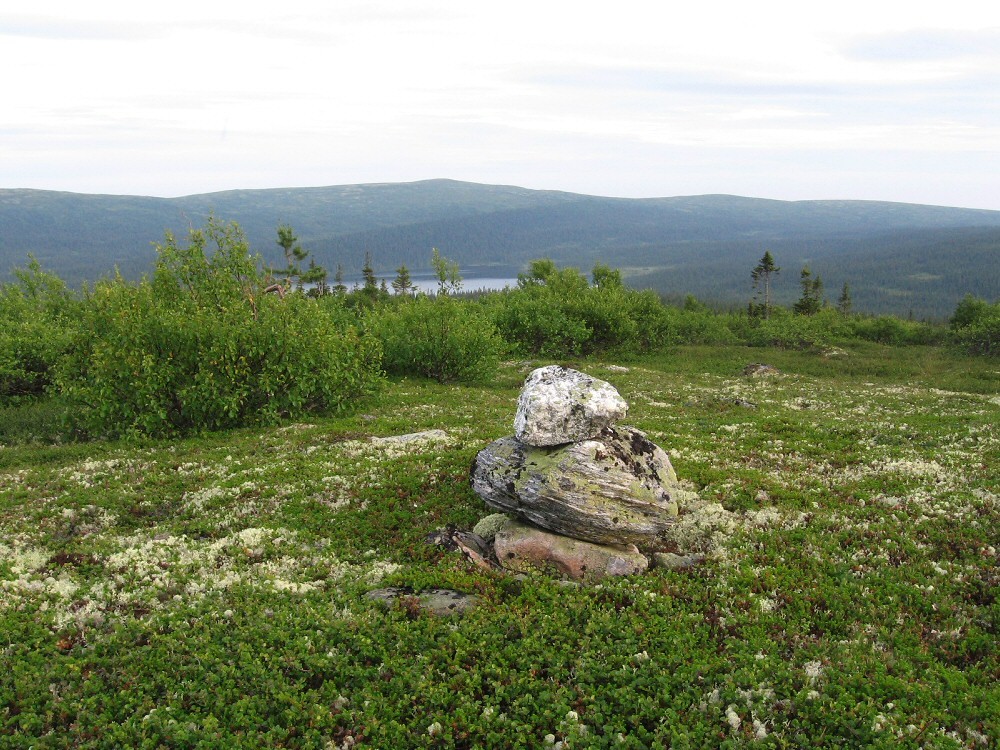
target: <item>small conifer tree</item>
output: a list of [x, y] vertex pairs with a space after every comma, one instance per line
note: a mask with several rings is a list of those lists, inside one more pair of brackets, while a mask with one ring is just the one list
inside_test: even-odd
[[804, 266], [800, 275], [802, 291], [800, 299], [793, 305], [793, 309], [797, 314], [812, 315], [818, 312], [823, 306], [823, 285], [819, 276], [813, 276], [808, 266]]
[[756, 303], [756, 292], [752, 301], [749, 308], [751, 315], [759, 315], [765, 318], [769, 318], [771, 309], [771, 289], [772, 277], [778, 274], [781, 269], [776, 264], [770, 251], [766, 251], [756, 266], [752, 269], [751, 274], [754, 289], [758, 290], [762, 282], [763, 286], [763, 303]]
[[845, 281], [843, 285], [842, 290], [837, 303], [838, 310], [843, 314], [849, 314], [852, 310], [853, 304], [848, 283]]
[[398, 268], [396, 277], [392, 283], [392, 287], [395, 294], [399, 296], [411, 296], [415, 288], [413, 283], [407, 266], [404, 264]]

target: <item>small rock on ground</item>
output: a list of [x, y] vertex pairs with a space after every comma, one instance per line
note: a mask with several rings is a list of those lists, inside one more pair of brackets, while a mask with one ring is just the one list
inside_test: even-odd
[[478, 606], [478, 596], [448, 589], [432, 589], [416, 594], [402, 587], [389, 587], [369, 591], [366, 595], [367, 599], [390, 606], [402, 598], [411, 597], [415, 600], [420, 610], [436, 616], [444, 617], [464, 614]]

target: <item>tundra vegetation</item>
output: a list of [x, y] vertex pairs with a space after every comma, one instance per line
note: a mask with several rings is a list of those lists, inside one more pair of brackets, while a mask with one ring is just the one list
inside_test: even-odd
[[[235, 226], [212, 222], [182, 245], [166, 239], [153, 276], [135, 284], [113, 275], [76, 294], [32, 261], [0, 297], [0, 747], [815, 747], [990, 748], [1000, 736], [1000, 578], [997, 555], [1000, 520], [1000, 376], [996, 364], [999, 306], [970, 296], [946, 326], [848, 314], [826, 306], [804, 315], [774, 305], [767, 317], [711, 311], [692, 297], [680, 308], [624, 286], [614, 270], [598, 266], [591, 278], [542, 260], [530, 265], [516, 289], [478, 297], [462, 296], [452, 268], [441, 258], [448, 293], [429, 298], [372, 289], [264, 293], [272, 281]], [[710, 528], [693, 528], [682, 550], [707, 553], [704, 564], [572, 588], [542, 576], [518, 579], [474, 567], [459, 554], [426, 541], [442, 528], [469, 529], [488, 512], [468, 486], [468, 468], [479, 449], [508, 432], [519, 388], [530, 368], [556, 361], [607, 379], [630, 404], [628, 420], [665, 449], [687, 487], [725, 510]], [[413, 590], [448, 588], [478, 594], [479, 606], [455, 620], [429, 615], [405, 597], [386, 610], [364, 596], [377, 585]], [[747, 378], [742, 369], [766, 361], [781, 374]], [[434, 429], [427, 439], [392, 443], [377, 438]]]

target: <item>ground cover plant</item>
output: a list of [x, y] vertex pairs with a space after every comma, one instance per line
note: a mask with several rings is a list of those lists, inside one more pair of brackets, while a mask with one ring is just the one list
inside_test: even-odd
[[[628, 420], [668, 451], [680, 477], [709, 505], [721, 504], [713, 521], [686, 527], [685, 545], [709, 552], [706, 563], [683, 571], [659, 570], [597, 586], [567, 587], [541, 576], [520, 580], [475, 569], [460, 555], [426, 542], [427, 535], [449, 525], [467, 529], [488, 512], [467, 486], [468, 467], [479, 448], [510, 431], [517, 394], [526, 372], [549, 361], [503, 363], [489, 384], [451, 384], [397, 377], [350, 415], [162, 440], [52, 444], [7, 436], [0, 459], [0, 747], [300, 747], [816, 747], [989, 748], [1000, 738], [999, 561], [1000, 374], [995, 361], [943, 349], [862, 344], [834, 349], [682, 347], [624, 362], [592, 359], [562, 362], [611, 381], [631, 405]], [[386, 610], [365, 598], [367, 590], [391, 584], [421, 590], [443, 586], [479, 595], [479, 607], [459, 618], [434, 618], [405, 601]], [[741, 374], [749, 362], [772, 363], [782, 374], [759, 379]], [[444, 432], [401, 444], [379, 439], [433, 428]]]

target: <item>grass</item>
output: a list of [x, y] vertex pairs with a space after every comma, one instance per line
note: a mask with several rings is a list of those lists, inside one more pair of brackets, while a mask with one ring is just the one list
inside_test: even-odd
[[[988, 748], [1000, 737], [998, 547], [1000, 438], [997, 363], [924, 348], [891, 349], [869, 345], [832, 355], [742, 348], [689, 348], [629, 363], [626, 373], [595, 360], [568, 363], [613, 383], [631, 405], [628, 419], [669, 452], [679, 476], [720, 512], [710, 524], [688, 526], [679, 543], [710, 553], [700, 567], [569, 588], [541, 577], [522, 581], [481, 571], [424, 539], [441, 526], [468, 528], [488, 512], [467, 486], [468, 466], [485, 443], [511, 432], [518, 389], [532, 363], [510, 364], [488, 387], [450, 386], [400, 378], [352, 417], [149, 443], [47, 444], [24, 425], [3, 435], [0, 466], [0, 747], [377, 747], [819, 747]], [[434, 618], [405, 606], [383, 610], [363, 595], [383, 585], [454, 588], [479, 595], [480, 606], [460, 619]], [[429, 429], [445, 429], [443, 440], [395, 446], [369, 439]], [[745, 363], [774, 363], [783, 375], [757, 379], [740, 375]]]

